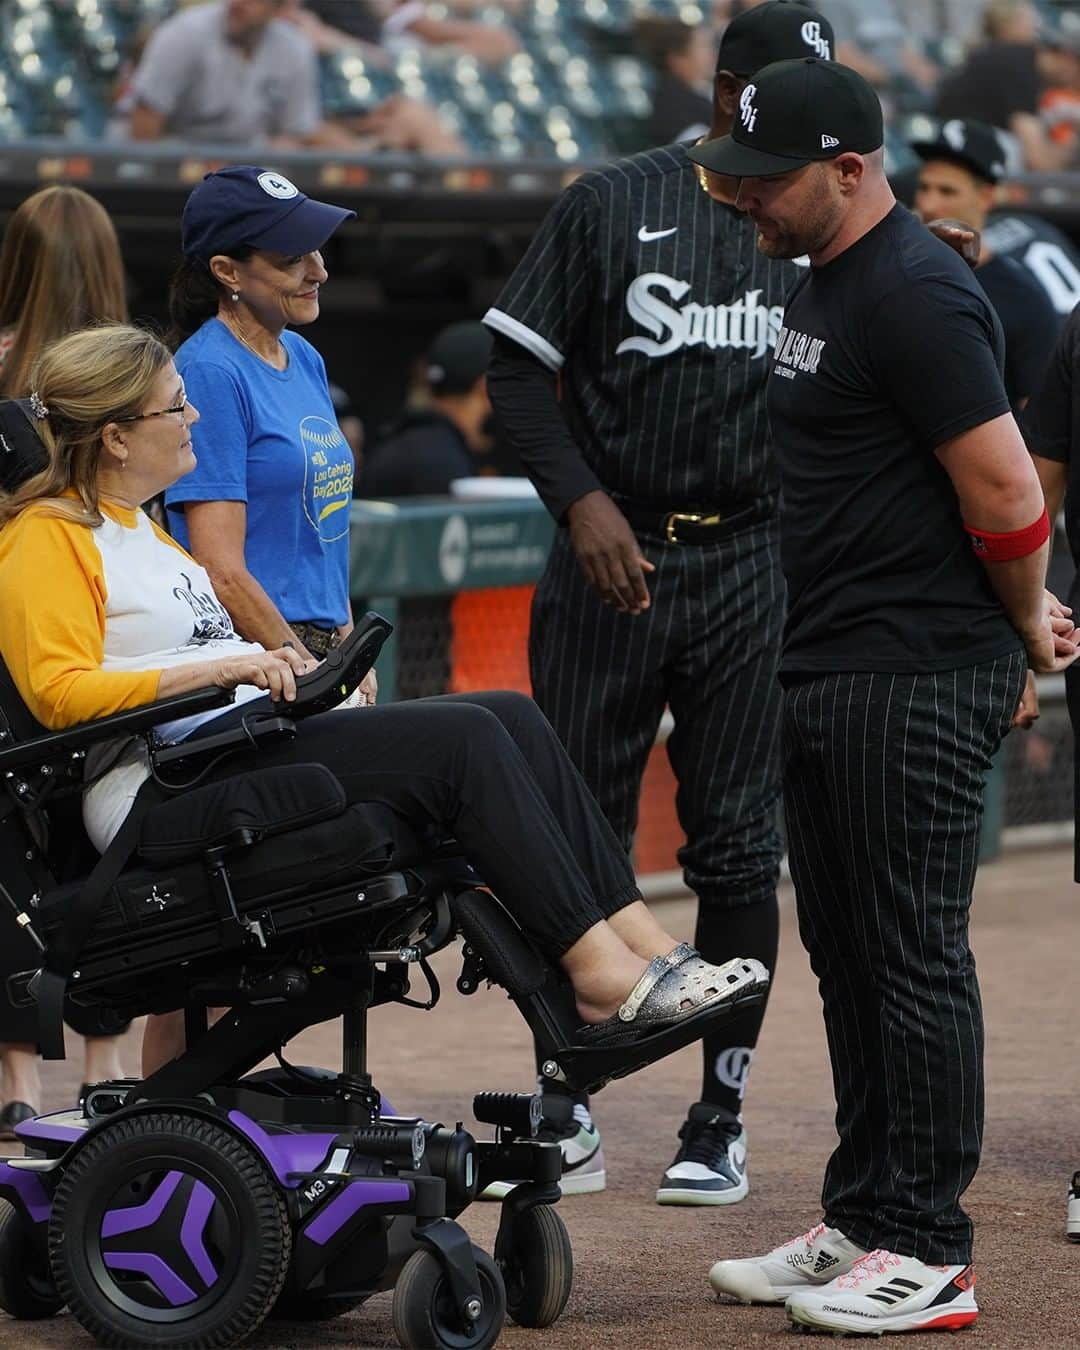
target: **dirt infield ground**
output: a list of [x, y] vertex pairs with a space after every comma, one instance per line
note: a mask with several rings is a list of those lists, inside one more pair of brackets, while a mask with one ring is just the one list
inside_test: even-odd
[[[697, 1052], [693, 1048], [605, 1091], [594, 1102], [607, 1153], [609, 1190], [601, 1196], [569, 1198], [559, 1206], [574, 1238], [576, 1289], [561, 1321], [543, 1334], [507, 1327], [500, 1347], [686, 1349], [793, 1344], [781, 1310], [722, 1306], [712, 1299], [705, 1278], [711, 1260], [765, 1249], [816, 1222], [821, 1168], [830, 1146], [832, 1106], [818, 1002], [786, 896], [779, 974], [747, 1104], [752, 1190], [748, 1201], [723, 1211], [661, 1209], [651, 1202], [656, 1181], [669, 1159], [683, 1108], [697, 1093]], [[1028, 852], [985, 867], [980, 874], [974, 931], [988, 1023], [988, 1110], [984, 1163], [968, 1198], [978, 1231], [977, 1263], [982, 1320], [958, 1341], [987, 1349], [1080, 1343], [1076, 1320], [1080, 1249], [1063, 1240], [1065, 1185], [1080, 1160], [1077, 1120], [1080, 1079], [1076, 1026], [1078, 924], [1070, 855], [1061, 849], [1039, 856]], [[443, 957], [438, 966], [447, 993], [438, 1013], [386, 1008], [372, 1015], [372, 1060], [377, 1082], [398, 1107], [451, 1122], [464, 1117], [474, 1090], [529, 1088], [527, 1036], [517, 1012], [494, 990], [463, 1000], [453, 991], [456, 963]], [[284, 1324], [265, 1329], [251, 1342], [261, 1350], [289, 1347], [393, 1347], [388, 1296], [379, 1296], [353, 1315], [314, 1329]], [[70, 1317], [19, 1326], [0, 1315], [0, 1350], [78, 1350], [91, 1342]], [[300, 1062], [336, 1063], [336, 1028], [309, 1033], [289, 1053]], [[498, 1206], [476, 1206], [464, 1218], [475, 1239], [491, 1247]], [[62, 1076], [52, 1068], [47, 1105], [62, 1105], [77, 1082], [77, 1066]], [[691, 905], [676, 901], [665, 907], [665, 919], [679, 935], [692, 932]], [[942, 1337], [910, 1336], [902, 1342], [907, 1350], [941, 1343]]]

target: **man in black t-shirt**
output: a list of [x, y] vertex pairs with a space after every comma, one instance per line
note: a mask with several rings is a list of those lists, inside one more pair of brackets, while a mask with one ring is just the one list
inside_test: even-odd
[[[980, 233], [984, 230], [996, 187], [1006, 170], [1004, 145], [996, 129], [974, 121], [953, 120], [942, 125], [936, 139], [913, 142], [912, 148], [924, 162], [919, 174], [914, 208], [925, 222], [945, 217], [958, 219]], [[983, 240], [976, 276], [1000, 319], [1005, 338], [1005, 388], [1014, 410], [1026, 403], [1043, 375], [1059, 329], [1058, 316], [1046, 292], [1022, 263], [1011, 257], [995, 255]]]
[[1071, 623], [1053, 612], [1044, 591], [1049, 525], [1039, 482], [1012, 416], [1001, 378], [1003, 343], [1000, 324], [967, 267], [896, 204], [883, 172], [881, 106], [869, 85], [845, 66], [809, 60], [773, 65], [754, 76], [731, 135], [689, 151], [704, 168], [740, 178], [738, 202], [756, 224], [758, 248], [769, 257], [809, 256], [811, 265], [789, 298], [773, 359], [767, 402], [782, 488], [781, 539], [789, 605], [780, 670], [784, 686], [785, 818], [802, 935], [821, 989], [836, 1095], [839, 1142], [824, 1175], [824, 1226], [761, 1258], [719, 1262], [710, 1275], [714, 1287], [745, 1298], [786, 1299], [791, 1321], [824, 1329], [875, 1333], [965, 1326], [976, 1320], [970, 1222], [959, 1202], [977, 1167], [982, 1129], [982, 1022], [967, 929], [986, 771], [1018, 708], [1027, 662], [1038, 672], [1062, 669], [1077, 656]]

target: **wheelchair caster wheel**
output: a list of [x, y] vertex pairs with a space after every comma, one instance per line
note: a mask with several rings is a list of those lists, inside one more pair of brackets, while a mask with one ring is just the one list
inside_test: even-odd
[[483, 1307], [479, 1317], [468, 1323], [454, 1306], [440, 1260], [428, 1250], [417, 1250], [405, 1264], [394, 1289], [392, 1311], [394, 1331], [403, 1350], [486, 1350], [495, 1344], [505, 1322], [506, 1296], [500, 1271], [490, 1256], [474, 1245], [473, 1250], [481, 1287]]
[[539, 1205], [515, 1216], [509, 1231], [501, 1228], [495, 1249], [495, 1257], [503, 1276], [509, 1316], [519, 1325], [534, 1328], [546, 1327], [554, 1323], [561, 1314], [570, 1296], [573, 1279], [573, 1256], [569, 1235], [558, 1213], [551, 1206]]
[[52, 1279], [44, 1250], [36, 1250], [23, 1217], [8, 1202], [0, 1201], [0, 1307], [12, 1317], [21, 1320], [38, 1320], [52, 1316], [61, 1310], [64, 1303]]
[[95, 1133], [76, 1154], [57, 1188], [49, 1231], [49, 1254], [58, 1292], [98, 1345], [114, 1347], [144, 1344], [206, 1348], [238, 1344], [259, 1325], [281, 1290], [290, 1260], [291, 1236], [283, 1195], [257, 1155], [244, 1141], [210, 1121], [173, 1112], [123, 1118]]

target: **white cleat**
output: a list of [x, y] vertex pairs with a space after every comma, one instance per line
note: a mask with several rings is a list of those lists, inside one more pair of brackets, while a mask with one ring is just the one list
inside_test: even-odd
[[795, 1326], [842, 1334], [878, 1335], [922, 1331], [957, 1331], [973, 1324], [979, 1315], [974, 1293], [975, 1276], [971, 1265], [937, 1266], [884, 1250], [875, 1250], [859, 1259], [850, 1270], [822, 1288], [801, 1290], [790, 1295], [787, 1301], [788, 1318]]
[[757, 1258], [718, 1261], [710, 1270], [709, 1281], [715, 1293], [729, 1295], [745, 1303], [780, 1304], [796, 1292], [825, 1285], [838, 1275], [847, 1273], [866, 1252], [837, 1230], [820, 1223], [804, 1234]]

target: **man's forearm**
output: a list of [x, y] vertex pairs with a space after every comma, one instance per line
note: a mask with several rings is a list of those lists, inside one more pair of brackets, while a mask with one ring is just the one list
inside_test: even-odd
[[1044, 624], [1044, 593], [1049, 551], [1049, 540], [1033, 552], [1020, 558], [1004, 562], [984, 561], [984, 566], [992, 587], [1016, 630], [1026, 642], [1042, 632]]

